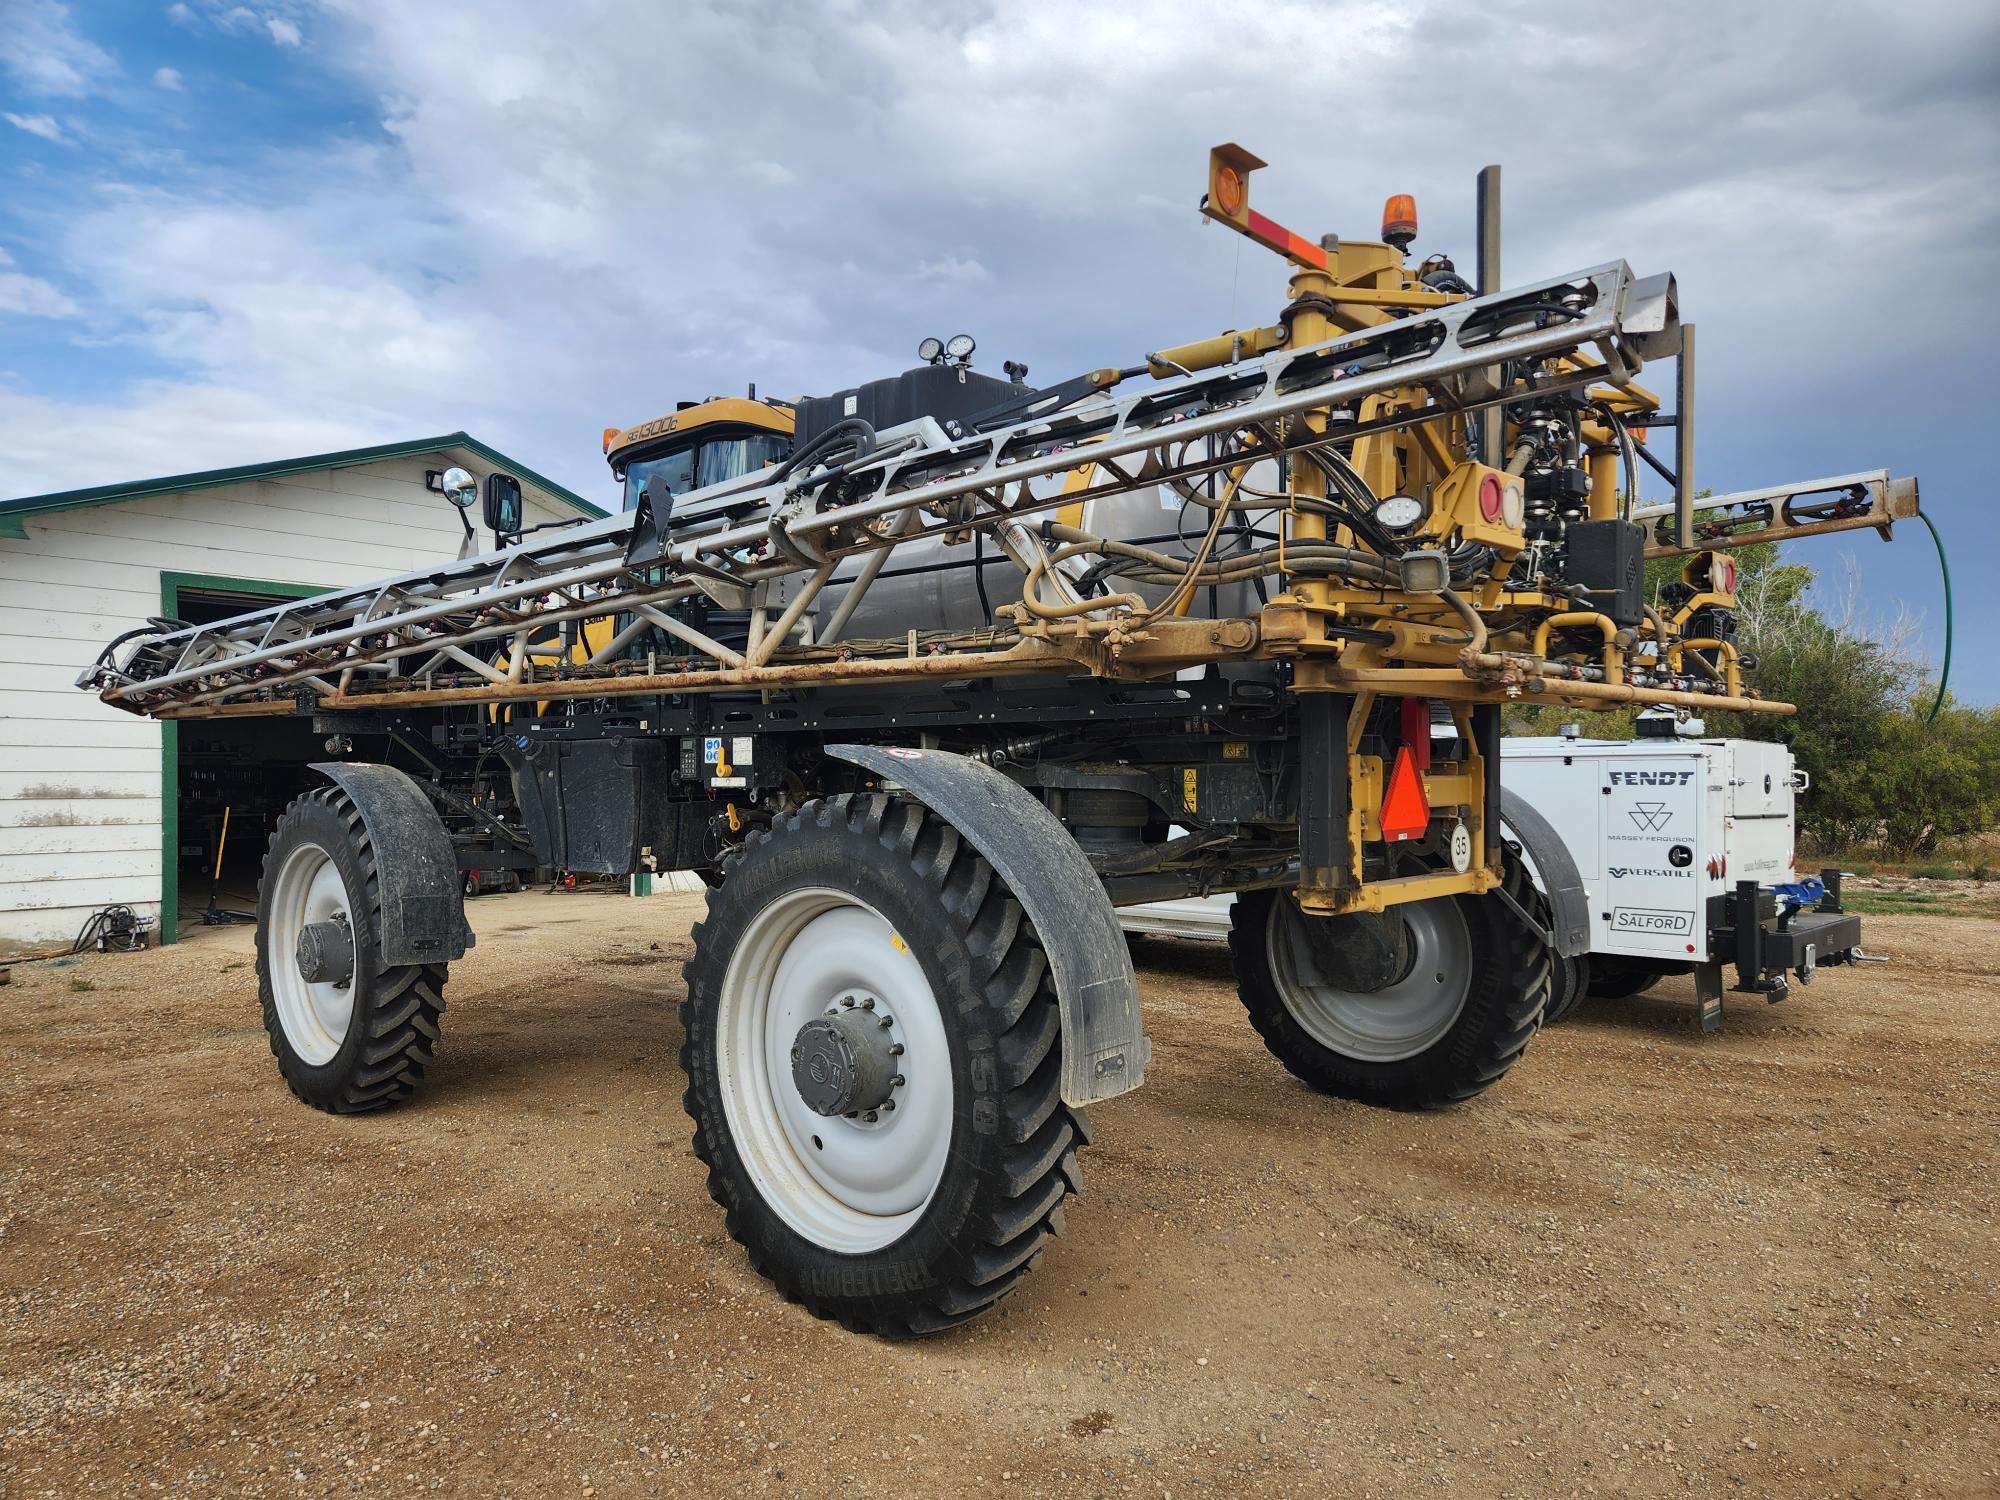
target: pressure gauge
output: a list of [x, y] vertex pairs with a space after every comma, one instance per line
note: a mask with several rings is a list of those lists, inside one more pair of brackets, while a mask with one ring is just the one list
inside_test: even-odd
[[1375, 508], [1374, 517], [1379, 524], [1391, 531], [1402, 532], [1421, 523], [1427, 508], [1420, 499], [1406, 495], [1391, 495], [1381, 500]]
[[944, 351], [944, 344], [936, 337], [927, 337], [921, 341], [918, 350], [919, 359], [927, 363], [937, 363]]
[[976, 347], [974, 338], [968, 334], [959, 334], [951, 338], [945, 346], [945, 353], [950, 358], [962, 361], [969, 359]]

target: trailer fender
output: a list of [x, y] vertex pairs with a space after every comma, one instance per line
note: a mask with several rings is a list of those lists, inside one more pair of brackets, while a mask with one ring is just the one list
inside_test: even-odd
[[1587, 954], [1591, 948], [1591, 929], [1588, 897], [1573, 857], [1551, 824], [1520, 795], [1503, 787], [1501, 794], [1502, 836], [1518, 845], [1534, 885], [1547, 901], [1551, 915], [1551, 930], [1545, 936], [1556, 953], [1565, 958]]
[[894, 783], [956, 829], [1001, 876], [1037, 931], [1056, 987], [1062, 1030], [1062, 1099], [1071, 1106], [1085, 1106], [1139, 1087], [1151, 1049], [1142, 1029], [1137, 987], [1128, 947], [1114, 909], [1090, 863], [1064, 826], [1036, 797], [990, 766], [950, 752], [851, 745], [827, 745], [826, 752]]
[[436, 964], [461, 958], [476, 941], [464, 915], [462, 879], [452, 845], [437, 811], [419, 783], [403, 771], [385, 765], [354, 763], [313, 763], [310, 768], [327, 776], [355, 803], [376, 858], [381, 900], [381, 959], [384, 965]]

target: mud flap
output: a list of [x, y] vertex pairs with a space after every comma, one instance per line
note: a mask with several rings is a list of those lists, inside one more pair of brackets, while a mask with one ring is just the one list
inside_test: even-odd
[[1054, 979], [1061, 1016], [1063, 1060], [1061, 1095], [1066, 1104], [1084, 1107], [1140, 1086], [1151, 1049], [1142, 1029], [1136, 981], [1125, 937], [1100, 879], [1070, 834], [1036, 797], [988, 765], [948, 752], [855, 745], [828, 745], [825, 752], [893, 782], [956, 829], [999, 873], [1035, 927]]
[[1519, 844], [1532, 882], [1549, 904], [1551, 929], [1539, 934], [1559, 956], [1566, 958], [1587, 954], [1592, 946], [1589, 904], [1577, 866], [1561, 838], [1541, 813], [1515, 793], [1502, 789], [1500, 808], [1503, 836]]
[[381, 905], [381, 958], [384, 965], [433, 964], [459, 959], [476, 941], [464, 915], [462, 879], [450, 840], [428, 796], [411, 776], [392, 767], [357, 763], [314, 763], [310, 768], [327, 776], [355, 803], [376, 856]]
[[1703, 962], [1696, 965], [1694, 976], [1700, 1029], [1704, 1033], [1713, 1033], [1722, 1030], [1724, 1011], [1724, 993], [1722, 967], [1718, 962]]

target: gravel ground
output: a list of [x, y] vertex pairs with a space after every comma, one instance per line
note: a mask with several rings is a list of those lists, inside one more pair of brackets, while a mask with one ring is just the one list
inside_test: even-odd
[[1236, 1005], [1219, 949], [1156, 940], [1141, 964], [1156, 1061], [1145, 1089], [1102, 1108], [1069, 1233], [1003, 1309], [964, 1330], [909, 1346], [861, 1340], [779, 1301], [727, 1238], [686, 1143], [673, 1008], [697, 898], [535, 894], [478, 902], [481, 946], [453, 972], [444, 1052], [427, 1095], [398, 1113], [343, 1121], [308, 1112], [282, 1089], [258, 1022], [246, 930], [212, 930], [166, 952], [21, 967], [0, 1003], [0, 1494], [908, 1495], [1565, 1494], [1990, 1495], [2000, 1490], [1996, 1144], [2000, 923], [1939, 917], [1872, 917], [1868, 940], [1892, 965], [1831, 973], [1786, 1005], [1735, 1004], [1723, 1035], [1698, 1034], [1685, 980], [1629, 1002], [1600, 1002], [1542, 1037], [1499, 1089], [1434, 1118], [1376, 1113], [1309, 1093], [1267, 1057]]

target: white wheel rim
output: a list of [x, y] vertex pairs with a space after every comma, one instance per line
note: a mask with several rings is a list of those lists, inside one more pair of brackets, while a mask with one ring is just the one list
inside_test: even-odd
[[331, 1061], [345, 1041], [354, 1011], [353, 983], [308, 982], [298, 966], [297, 949], [301, 931], [311, 923], [339, 920], [353, 930], [348, 897], [337, 866], [323, 847], [305, 842], [292, 850], [278, 870], [267, 906], [266, 955], [280, 1024], [293, 1051], [307, 1064], [320, 1067]]
[[1304, 926], [1310, 920], [1283, 897], [1273, 902], [1267, 933], [1273, 978], [1288, 1012], [1315, 1041], [1332, 1051], [1361, 1061], [1387, 1063], [1408, 1059], [1436, 1044], [1456, 1024], [1470, 992], [1472, 975], [1470, 932], [1456, 902], [1448, 898], [1408, 904], [1390, 909], [1407, 923], [1412, 946], [1412, 964], [1403, 977], [1377, 990], [1350, 990], [1330, 981], [1316, 961]]
[[[715, 1030], [720, 1091], [731, 1138], [761, 1197], [795, 1232], [826, 1249], [857, 1255], [890, 1245], [913, 1227], [937, 1190], [951, 1147], [953, 1100], [950, 1049], [936, 996], [915, 957], [887, 920], [854, 897], [826, 887], [789, 892], [759, 912], [730, 959], [721, 988]], [[842, 996], [868, 997], [891, 1023], [887, 1034], [906, 1049], [896, 1061], [905, 1080], [874, 1122], [819, 1114], [808, 1107], [792, 1080], [791, 1048], [800, 1028], [838, 1006]]]

